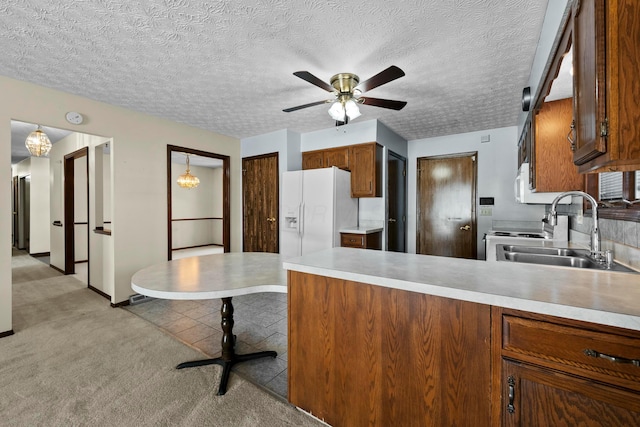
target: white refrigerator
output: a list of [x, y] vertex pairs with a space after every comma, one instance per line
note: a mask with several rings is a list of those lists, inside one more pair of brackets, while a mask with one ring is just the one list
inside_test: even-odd
[[332, 167], [328, 168], [286, 172], [282, 176], [282, 208], [280, 240], [280, 252], [285, 258], [298, 256], [334, 247], [340, 246], [340, 229], [358, 226], [358, 199], [351, 198], [350, 183], [350, 172]]

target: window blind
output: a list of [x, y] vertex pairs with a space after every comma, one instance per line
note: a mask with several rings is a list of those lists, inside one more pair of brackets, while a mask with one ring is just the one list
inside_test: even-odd
[[[599, 174], [599, 200], [621, 200], [623, 197], [623, 172], [604, 172]], [[636, 188], [638, 188], [639, 183], [637, 175], [636, 178]]]

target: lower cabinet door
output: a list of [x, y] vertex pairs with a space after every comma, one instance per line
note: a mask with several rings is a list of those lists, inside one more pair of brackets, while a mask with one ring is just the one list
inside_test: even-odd
[[506, 427], [517, 426], [582, 426], [586, 427], [597, 426], [608, 427], [617, 426], [640, 427], [640, 394], [615, 387], [616, 386], [597, 383], [588, 379], [565, 374], [552, 370], [503, 359], [502, 372], [503, 386], [502, 399], [502, 425]]

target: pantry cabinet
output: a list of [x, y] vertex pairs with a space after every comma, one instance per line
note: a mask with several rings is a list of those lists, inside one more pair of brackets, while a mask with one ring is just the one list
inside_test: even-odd
[[574, 108], [576, 149], [572, 159], [581, 172], [592, 172], [623, 171], [640, 169], [640, 82], [637, 77], [640, 63], [640, 3], [636, 0], [595, 0], [591, 1], [575, 1], [572, 9], [573, 32]]
[[501, 340], [493, 345], [499, 355], [496, 365], [500, 367], [500, 412], [503, 426], [561, 425], [602, 426], [640, 426], [640, 333], [616, 328], [503, 309], [494, 307], [494, 322], [499, 322], [496, 335]]

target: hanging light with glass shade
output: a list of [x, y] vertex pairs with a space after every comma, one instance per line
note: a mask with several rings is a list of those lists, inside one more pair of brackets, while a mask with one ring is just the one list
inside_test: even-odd
[[42, 130], [40, 125], [38, 125], [37, 129], [29, 134], [25, 141], [25, 145], [28, 150], [32, 156], [40, 157], [48, 155], [48, 154], [52, 147], [52, 145], [48, 137]]
[[190, 165], [189, 156], [187, 153], [186, 158], [186, 171], [184, 174], [180, 175], [178, 179], [177, 178], [177, 183], [180, 187], [189, 189], [196, 188], [200, 182], [198, 178], [194, 176], [190, 173]]

